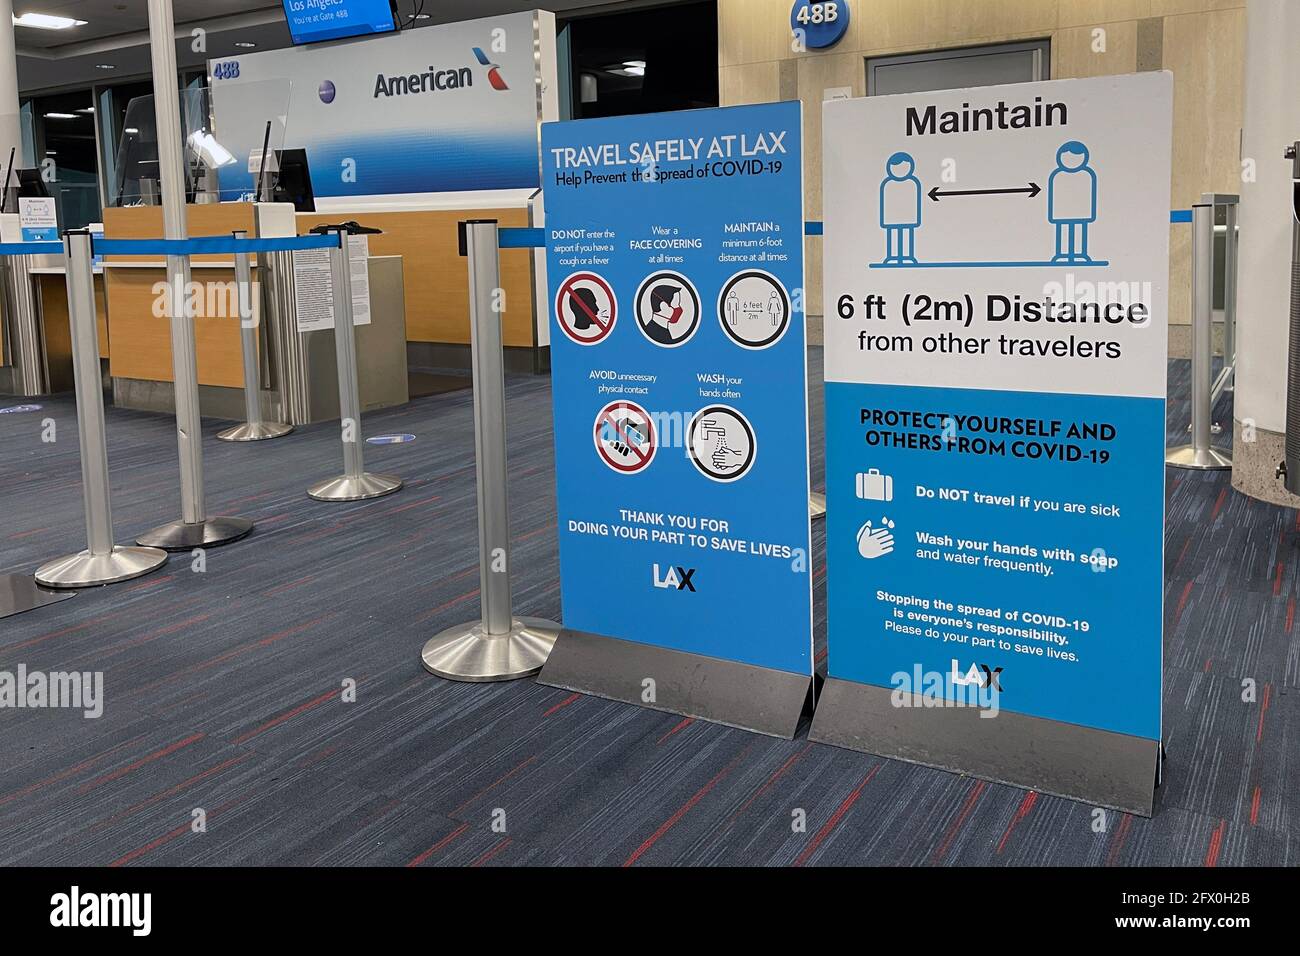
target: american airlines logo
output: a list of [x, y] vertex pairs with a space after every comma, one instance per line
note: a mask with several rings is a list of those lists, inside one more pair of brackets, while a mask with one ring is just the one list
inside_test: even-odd
[[508, 86], [501, 74], [499, 66], [491, 62], [481, 48], [473, 47], [473, 53], [481, 66], [487, 67], [489, 82], [494, 89], [500, 91], [508, 90]]
[[[443, 69], [430, 66], [423, 72], [395, 75], [377, 74], [372, 98], [400, 96], [461, 89], [473, 87], [473, 72], [470, 67]], [[488, 81], [493, 90], [506, 91], [509, 87], [502, 75], [499, 66], [491, 62], [481, 48], [473, 47], [472, 52], [479, 65], [486, 68]]]

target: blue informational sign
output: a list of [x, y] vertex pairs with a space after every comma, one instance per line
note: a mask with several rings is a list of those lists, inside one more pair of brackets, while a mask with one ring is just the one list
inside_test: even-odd
[[810, 49], [822, 49], [830, 47], [839, 42], [847, 32], [851, 14], [848, 0], [796, 0], [791, 11], [791, 28], [796, 37], [802, 38], [803, 45]]
[[396, 28], [393, 9], [389, 0], [283, 0], [287, 24], [294, 44], [303, 44], [350, 37], [393, 32]]
[[545, 124], [543, 146], [561, 578], [565, 627], [574, 630], [805, 675], [812, 670], [801, 148], [799, 103], [773, 104]]

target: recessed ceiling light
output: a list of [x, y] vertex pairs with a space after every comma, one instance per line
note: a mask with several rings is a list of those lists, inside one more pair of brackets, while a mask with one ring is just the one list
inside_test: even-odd
[[57, 112], [48, 112], [43, 115], [48, 119], [58, 119], [62, 120], [77, 119], [77, 115], [73, 113]]
[[116, 68], [115, 65], [106, 63], [101, 63], [95, 65], [97, 69], [106, 70], [113, 70]]
[[430, 14], [419, 13], [414, 16], [414, 20], [425, 20], [430, 19]]
[[13, 17], [13, 25], [48, 30], [61, 30], [86, 24], [87, 21], [66, 17], [30, 12]]
[[95, 114], [95, 109], [92, 105], [92, 107], [79, 108], [76, 112], [82, 114]]
[[124, 132], [128, 134], [139, 134], [139, 128], [129, 127], [124, 129]]
[[630, 68], [634, 68], [638, 67], [644, 69], [646, 65], [646, 61], [642, 60], [631, 60], [627, 61], [624, 61], [623, 65]]
[[233, 45], [238, 48], [249, 49], [256, 47], [256, 43], [247, 41], [236, 41]]

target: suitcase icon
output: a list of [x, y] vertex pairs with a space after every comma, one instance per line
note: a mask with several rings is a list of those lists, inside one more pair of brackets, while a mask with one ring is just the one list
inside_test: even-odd
[[861, 499], [889, 502], [893, 500], [893, 481], [892, 476], [884, 475], [877, 469], [870, 469], [866, 472], [856, 474], [856, 496]]

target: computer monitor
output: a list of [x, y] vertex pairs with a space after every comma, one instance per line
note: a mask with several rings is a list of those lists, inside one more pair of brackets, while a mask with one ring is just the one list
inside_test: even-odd
[[18, 194], [20, 198], [48, 198], [51, 194], [46, 183], [42, 177], [40, 168], [24, 168], [18, 170]]
[[312, 212], [316, 211], [309, 167], [304, 149], [300, 148], [275, 150], [278, 168], [276, 183], [273, 190], [272, 197], [274, 202], [292, 202], [297, 212]]

